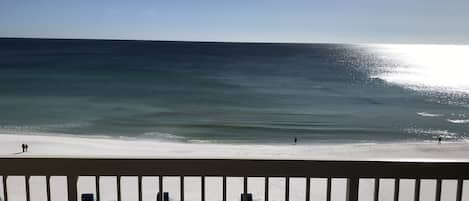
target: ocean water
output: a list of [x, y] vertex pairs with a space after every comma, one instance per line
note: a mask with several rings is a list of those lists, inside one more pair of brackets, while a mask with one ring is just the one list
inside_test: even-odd
[[291, 143], [295, 137], [302, 143], [340, 143], [417, 141], [434, 140], [439, 137], [452, 141], [465, 140], [469, 135], [469, 46], [445, 45], [364, 45], [342, 44], [289, 44], [182, 42], [83, 40], [0, 39], [0, 129], [3, 133], [102, 136], [130, 139], [152, 139], [193, 143]]

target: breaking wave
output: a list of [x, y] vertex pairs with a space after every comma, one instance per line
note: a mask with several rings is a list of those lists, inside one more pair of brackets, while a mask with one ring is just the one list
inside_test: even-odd
[[156, 132], [147, 132], [142, 134], [143, 137], [153, 138], [165, 141], [186, 141], [186, 138], [181, 136], [176, 135], [168, 133]]
[[425, 117], [439, 117], [444, 115], [441, 114], [436, 114], [424, 112], [420, 112], [416, 113], [420, 116]]
[[464, 124], [469, 123], [469, 119], [447, 119], [448, 122], [456, 124]]
[[457, 133], [446, 130], [438, 130], [430, 129], [412, 128], [408, 128], [410, 129], [405, 129], [405, 132], [412, 134], [427, 136], [434, 138], [442, 137], [448, 139], [456, 139], [460, 138], [460, 135]]

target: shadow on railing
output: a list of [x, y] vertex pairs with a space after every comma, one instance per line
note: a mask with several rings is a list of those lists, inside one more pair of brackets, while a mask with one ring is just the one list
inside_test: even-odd
[[[457, 180], [456, 201], [462, 201], [463, 181], [469, 177], [469, 163], [447, 162], [386, 162], [364, 161], [315, 161], [293, 160], [248, 160], [226, 159], [90, 159], [68, 158], [0, 158], [0, 174], [3, 184], [3, 200], [8, 201], [8, 190], [7, 180], [9, 176], [25, 176], [26, 201], [31, 201], [30, 182], [30, 176], [46, 176], [46, 200], [51, 201], [50, 176], [67, 176], [67, 192], [69, 201], [78, 201], [77, 183], [79, 176], [93, 176], [98, 181], [100, 176], [117, 176], [117, 201], [121, 201], [121, 176], [136, 176], [138, 180], [138, 200], [142, 201], [142, 177], [155, 176], [159, 177], [158, 193], [165, 198], [163, 184], [165, 176], [175, 176], [180, 177], [180, 187], [179, 198], [183, 201], [185, 192], [184, 177], [191, 176], [201, 177], [200, 193], [202, 201], [206, 200], [205, 177], [222, 177], [222, 200], [226, 201], [227, 192], [226, 177], [243, 177], [243, 192], [240, 199], [245, 201], [252, 200], [248, 187], [248, 177], [263, 177], [265, 183], [264, 200], [269, 200], [269, 177], [285, 177], [285, 191], [283, 200], [290, 201], [290, 178], [305, 178], [305, 200], [310, 201], [311, 183], [311, 178], [323, 178], [327, 179], [326, 196], [326, 201], [331, 201], [331, 178], [347, 178], [347, 184], [346, 197], [348, 201], [358, 201], [359, 181], [364, 178], [374, 178], [374, 201], [378, 201], [378, 194], [380, 190], [380, 184], [379, 179], [394, 179], [394, 201], [399, 201], [400, 179], [414, 179], [414, 201], [420, 201], [420, 179], [436, 179], [435, 201], [441, 201], [441, 186], [442, 180]], [[96, 183], [96, 201], [100, 201], [100, 181]], [[87, 195], [81, 196], [82, 200], [93, 200], [93, 195]]]

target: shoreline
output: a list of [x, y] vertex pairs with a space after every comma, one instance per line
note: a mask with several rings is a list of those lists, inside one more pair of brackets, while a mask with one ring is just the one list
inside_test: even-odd
[[[469, 162], [469, 142], [463, 141], [438, 143], [434, 142], [399, 142], [384, 143], [386, 142], [331, 144], [227, 144], [177, 142], [141, 139], [121, 139], [92, 137], [62, 136], [0, 133], [0, 157], [69, 157], [110, 158], [176, 158], [237, 159], [266, 159], [311, 160], [335, 160], [414, 161]], [[30, 144], [29, 152], [21, 153], [21, 143]]]

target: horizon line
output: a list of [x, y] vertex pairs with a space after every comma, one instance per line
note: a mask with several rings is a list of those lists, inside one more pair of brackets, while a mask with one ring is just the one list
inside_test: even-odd
[[25, 39], [48, 40], [92, 40], [99, 41], [97, 40], [108, 41], [133, 41], [140, 42], [138, 41], [145, 42], [174, 42], [197, 43], [221, 43], [242, 44], [240, 43], [249, 44], [289, 44], [306, 45], [321, 44], [344, 45], [457, 45], [468, 46], [469, 44], [461, 43], [463, 44], [443, 43], [408, 43], [402, 42], [396, 43], [382, 42], [384, 43], [368, 42], [355, 42], [357, 43], [351, 42], [299, 42], [277, 41], [278, 42], [270, 41], [219, 41], [213, 40], [215, 41], [207, 40], [169, 40], [139, 39], [112, 38], [77, 38], [69, 37], [71, 38], [65, 37], [14, 37], [6, 36], [8, 37], [0, 36], [0, 39]]

